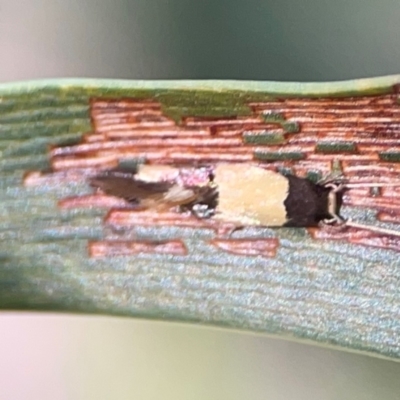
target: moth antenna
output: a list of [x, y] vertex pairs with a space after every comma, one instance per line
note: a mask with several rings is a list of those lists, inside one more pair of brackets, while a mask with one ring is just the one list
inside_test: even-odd
[[338, 172], [334, 172], [326, 175], [316, 182], [318, 185], [322, 185], [324, 186], [328, 184], [333, 184], [341, 182], [341, 183], [346, 180], [342, 173]]
[[343, 186], [344, 189], [363, 188], [378, 187], [400, 187], [400, 182], [396, 182], [384, 183], [386, 182], [380, 183], [375, 183], [367, 182], [365, 183], [344, 183]]
[[316, 183], [323, 186], [334, 188], [332, 187], [336, 186], [340, 188], [337, 192], [344, 189], [366, 188], [381, 187], [400, 187], [400, 182], [378, 182], [352, 183], [347, 181], [349, 180], [340, 173], [330, 173]]
[[392, 236], [400, 237], [400, 232], [394, 230], [383, 228], [373, 226], [354, 222], [349, 219], [344, 221], [344, 224], [347, 226], [361, 229], [368, 230], [372, 232], [384, 234]]

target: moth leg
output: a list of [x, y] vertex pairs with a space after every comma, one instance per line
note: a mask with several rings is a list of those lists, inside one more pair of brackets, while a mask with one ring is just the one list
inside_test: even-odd
[[232, 236], [235, 232], [240, 231], [245, 229], [245, 226], [234, 226], [229, 233], [230, 236]]
[[208, 204], [206, 204], [199, 203], [192, 206], [191, 211], [195, 217], [199, 218], [200, 219], [208, 219], [212, 217], [215, 213], [215, 209], [210, 207]]
[[196, 198], [189, 202], [182, 204], [182, 210], [189, 210], [196, 218], [201, 219], [208, 219], [214, 216], [218, 200], [218, 193], [215, 187], [208, 186], [198, 189], [196, 194]]
[[347, 222], [346, 220], [336, 221], [331, 222], [331, 220], [325, 220], [319, 222], [318, 227], [326, 231], [334, 233], [341, 232], [345, 231], [348, 227]]
[[330, 190], [328, 197], [328, 212], [331, 218], [324, 219], [322, 222], [323, 224], [332, 226], [333, 225], [341, 225], [345, 223], [345, 220], [337, 213], [338, 205], [338, 195], [346, 186], [342, 183], [338, 184], [334, 183], [329, 183], [324, 185], [325, 188], [329, 188]]
[[217, 230], [217, 237], [227, 239], [231, 239], [233, 234], [237, 231], [242, 230], [246, 227], [242, 226], [240, 226], [233, 224], [222, 224]]
[[331, 183], [325, 184], [324, 187], [330, 188], [332, 193], [338, 193], [345, 189], [346, 187], [344, 183], [338, 183], [340, 184], [334, 183], [333, 182]]

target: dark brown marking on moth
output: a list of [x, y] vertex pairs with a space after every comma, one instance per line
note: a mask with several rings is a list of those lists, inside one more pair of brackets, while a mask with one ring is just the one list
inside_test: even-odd
[[[322, 221], [326, 219], [328, 220], [332, 217], [328, 210], [328, 196], [331, 190], [332, 189], [314, 183], [309, 180], [300, 178], [292, 175], [285, 176], [289, 181], [289, 191], [288, 196], [284, 202], [287, 212], [288, 221], [284, 226], [293, 227], [307, 227], [316, 226]], [[336, 211], [337, 215], [339, 212], [339, 207]]]
[[[173, 181], [148, 182], [135, 178], [141, 174], [127, 174], [121, 171], [109, 171], [108, 173], [94, 177], [90, 181], [91, 186], [99, 189], [106, 194], [124, 199], [130, 203], [145, 208], [153, 208], [159, 211], [164, 210], [168, 210], [174, 207], [181, 207], [181, 211], [190, 211], [195, 215], [201, 217], [210, 217], [217, 204], [218, 193], [211, 186], [188, 186], [180, 185]], [[157, 167], [152, 171], [157, 170]]]
[[164, 195], [171, 188], [172, 184], [168, 182], [156, 182], [158, 183], [138, 181], [134, 179], [134, 175], [130, 176], [119, 175], [118, 173], [108, 173], [108, 174], [96, 176], [90, 180], [90, 186], [101, 189], [104, 193], [124, 199], [129, 202], [134, 204], [138, 203], [142, 200], [146, 200], [151, 199], [155, 201], [161, 201]]

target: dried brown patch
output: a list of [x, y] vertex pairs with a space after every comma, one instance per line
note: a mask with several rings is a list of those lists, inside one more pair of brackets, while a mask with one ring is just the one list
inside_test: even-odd
[[142, 253], [163, 254], [183, 255], [187, 255], [187, 250], [185, 244], [180, 240], [175, 240], [158, 242], [140, 241], [115, 241], [110, 240], [106, 241], [94, 241], [89, 243], [89, 253], [91, 257], [97, 257], [95, 258], [127, 255], [134, 255]]
[[[50, 152], [52, 172], [48, 174], [37, 172], [28, 172], [23, 180], [27, 187], [86, 180], [100, 171], [117, 167], [121, 162], [144, 158], [148, 163], [183, 164], [201, 164], [223, 162], [239, 162], [254, 163], [273, 170], [286, 170], [303, 177], [313, 173], [328, 175], [332, 170], [333, 164], [339, 162], [345, 177], [354, 182], [387, 182], [400, 181], [400, 110], [397, 90], [383, 95], [340, 98], [284, 98], [272, 101], [248, 103], [252, 114], [245, 116], [215, 117], [184, 117], [179, 125], [163, 113], [161, 104], [153, 99], [132, 99], [128, 98], [112, 99], [93, 98], [90, 103], [93, 132], [85, 133], [80, 144], [52, 148]], [[236, 254], [274, 256], [278, 243], [277, 239], [259, 240], [242, 240], [225, 238], [233, 229], [231, 224], [222, 224], [213, 220], [198, 220], [191, 215], [127, 209], [129, 205], [121, 200], [97, 193], [93, 195], [64, 199], [59, 202], [61, 208], [90, 207], [102, 207], [111, 209], [105, 221], [108, 225], [124, 227], [139, 225], [150, 226], [177, 226], [214, 230], [220, 237], [211, 243], [219, 248]], [[388, 187], [373, 191], [368, 189], [354, 189], [344, 197], [344, 205], [371, 208], [377, 211], [377, 218], [381, 221], [398, 223], [400, 214], [400, 187]], [[398, 250], [398, 239], [385, 235], [378, 235], [359, 229], [352, 229], [339, 233], [328, 233], [318, 230], [309, 230], [315, 239], [342, 240], [357, 244]], [[109, 248], [106, 241], [91, 243], [92, 254], [117, 254], [119, 250], [134, 253], [141, 247], [116, 242]], [[244, 142], [244, 134], [249, 135], [272, 133], [285, 142], [278, 146], [271, 142], [260, 143]], [[150, 244], [147, 250], [157, 252]]]
[[276, 256], [277, 249], [279, 245], [279, 240], [276, 238], [268, 238], [264, 239], [214, 239], [210, 241], [212, 245], [227, 252], [239, 255], [254, 256], [260, 256], [272, 258]]

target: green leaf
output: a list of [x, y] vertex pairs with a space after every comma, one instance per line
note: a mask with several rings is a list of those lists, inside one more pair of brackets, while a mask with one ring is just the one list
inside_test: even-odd
[[[400, 358], [400, 319], [398, 312], [400, 305], [400, 265], [396, 251], [341, 242], [316, 240], [304, 229], [247, 229], [235, 233], [234, 237], [278, 239], [279, 246], [274, 257], [232, 254], [215, 245], [215, 232], [209, 229], [170, 226], [128, 227], [122, 232], [113, 232], [103, 223], [107, 210], [96, 207], [61, 209], [59, 202], [69, 197], [87, 194], [92, 192], [83, 176], [34, 186], [23, 185], [24, 178], [29, 171], [47, 171], [51, 166], [49, 150], [52, 146], [73, 145], [80, 142], [84, 134], [93, 129], [90, 118], [89, 102], [92, 97], [148, 98], [160, 102], [164, 113], [178, 123], [185, 117], [205, 116], [222, 117], [252, 115], [249, 103], [296, 96], [341, 96], [389, 93], [400, 80], [399, 76], [366, 80], [318, 84], [209, 81], [202, 82], [65, 80], [6, 84], [0, 85], [0, 309], [44, 310], [117, 315], [191, 322], [248, 330], [297, 339], [311, 340], [315, 343], [392, 358]], [[179, 238], [189, 253], [145, 253], [104, 257], [90, 257], [88, 245], [102, 240], [106, 237], [160, 242]], [[280, 152], [261, 150], [255, 153], [265, 162], [289, 160]], [[349, 208], [348, 213], [362, 221], [377, 221], [369, 209]], [[380, 152], [383, 161], [397, 161], [397, 153]], [[284, 138], [280, 133], [277, 141], [262, 144], [279, 145]], [[293, 133], [301, 128], [291, 119]], [[253, 136], [245, 136], [246, 140], [252, 142]], [[321, 172], [310, 170], [314, 175]]]

